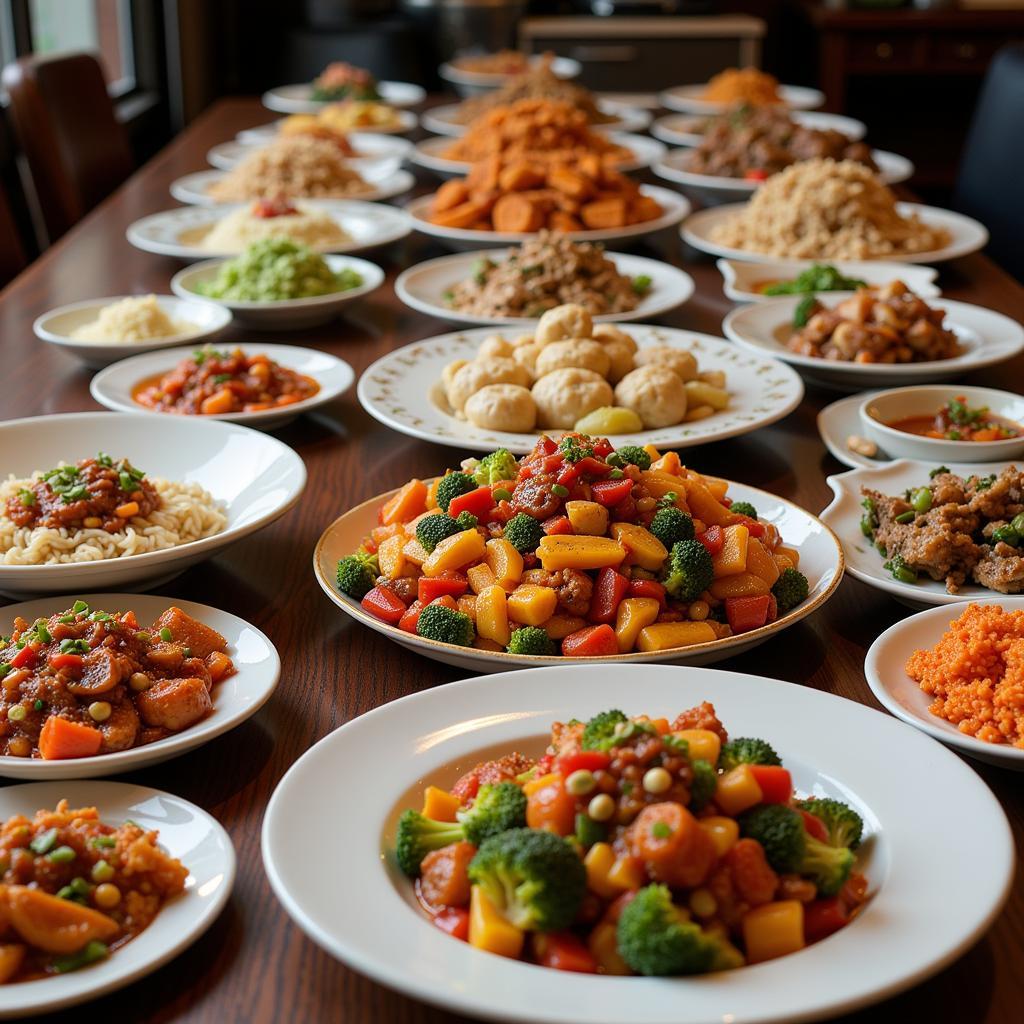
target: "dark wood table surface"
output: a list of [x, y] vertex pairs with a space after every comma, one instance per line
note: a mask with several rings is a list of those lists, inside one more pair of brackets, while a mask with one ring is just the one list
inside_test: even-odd
[[[310, 571], [313, 546], [326, 525], [346, 509], [413, 476], [429, 476], [462, 458], [455, 450], [414, 440], [386, 429], [361, 410], [353, 389], [342, 399], [276, 433], [304, 458], [310, 479], [302, 502], [278, 522], [165, 585], [160, 594], [219, 606], [265, 629], [282, 655], [282, 682], [271, 700], [252, 720], [194, 752], [122, 779], [174, 792], [209, 810], [228, 828], [238, 853], [238, 878], [229, 906], [207, 934], [174, 961], [129, 988], [90, 1005], [88, 1020], [210, 1022], [333, 1021], [413, 1024], [457, 1019], [380, 987], [321, 952], [290, 920], [271, 893], [260, 859], [260, 830], [264, 809], [282, 774], [318, 739], [363, 712], [412, 692], [468, 674], [416, 656], [344, 616], [321, 592]], [[98, 409], [88, 392], [90, 371], [32, 336], [32, 319], [57, 305], [98, 296], [167, 291], [180, 262], [132, 249], [124, 231], [137, 218], [174, 206], [167, 189], [174, 178], [204, 168], [208, 148], [270, 118], [255, 99], [230, 99], [213, 106], [0, 295], [1, 415], [4, 419]], [[791, 680], [877, 707], [861, 672], [866, 650], [878, 633], [909, 612], [890, 598], [847, 577], [824, 609], [752, 652], [721, 663], [723, 667]], [[1024, 883], [1019, 872], [1008, 904], [990, 932], [957, 962], [926, 983], [873, 1009], [843, 1018], [846, 1022], [931, 1020], [1004, 1024], [1019, 1017], [1024, 1000]], [[837, 395], [811, 389], [801, 407], [784, 421], [741, 438], [688, 451], [688, 461], [698, 469], [761, 487], [819, 513], [832, 497], [824, 477], [843, 469], [825, 450], [816, 432], [815, 414]], [[397, 272], [442, 251], [416, 235], [370, 257], [387, 269], [387, 284], [340, 319], [314, 331], [260, 334], [253, 339], [314, 346], [348, 360], [359, 373], [378, 356], [398, 347], [454, 328], [403, 307], [391, 287]], [[663, 320], [668, 325], [717, 334], [729, 305], [712, 259], [683, 253], [677, 233], [667, 232], [640, 250], [686, 267], [698, 284], [693, 300]], [[1024, 319], [1024, 289], [979, 254], [943, 267], [940, 283], [947, 295]], [[1019, 775], [972, 763], [1003, 803], [1019, 846], [1024, 835], [1024, 798]], [[978, 376], [978, 382], [1018, 389], [1024, 384], [1024, 359]], [[919, 822], [939, 844], [957, 819], [955, 806], [946, 820]], [[311, 846], [311, 867], [330, 871]], [[51, 1019], [80, 1019], [80, 1011], [68, 1011]], [[230, 340], [249, 340], [245, 332], [233, 328]], [[870, 964], [850, 963], [849, 971], [869, 971]], [[893, 765], [893, 784], [899, 786], [899, 765]]]

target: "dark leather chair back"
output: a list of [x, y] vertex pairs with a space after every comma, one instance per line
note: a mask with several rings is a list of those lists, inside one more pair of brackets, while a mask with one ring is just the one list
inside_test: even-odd
[[19, 224], [14, 215], [15, 203], [20, 201], [20, 211], [26, 221], [28, 216], [20, 189], [13, 145], [4, 117], [0, 117], [0, 290], [28, 264], [28, 256], [23, 233], [29, 230], [28, 224]]
[[1021, 169], [1024, 165], [1024, 43], [1005, 46], [996, 54], [988, 70], [971, 123], [959, 169], [954, 194], [954, 207], [985, 224], [992, 235], [987, 252], [994, 260], [1020, 280], [1024, 281], [1024, 191], [1021, 187]]
[[90, 54], [68, 54], [53, 57], [27, 56], [5, 67], [2, 78], [10, 97], [10, 115], [36, 191], [45, 226], [52, 243], [111, 192], [134, 170], [134, 162], [126, 131], [117, 120], [99, 62]]

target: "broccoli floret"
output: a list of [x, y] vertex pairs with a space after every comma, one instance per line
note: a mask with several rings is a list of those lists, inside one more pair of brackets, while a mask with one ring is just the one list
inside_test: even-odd
[[718, 774], [714, 766], [708, 761], [704, 759], [695, 759], [691, 764], [693, 776], [689, 809], [695, 813], [703, 809], [712, 799], [716, 791]]
[[799, 802], [797, 806], [821, 819], [827, 830], [829, 844], [836, 847], [843, 847], [853, 850], [857, 849], [862, 839], [864, 823], [860, 815], [845, 803], [832, 798], [809, 798]]
[[736, 514], [746, 516], [752, 519], [757, 519], [757, 512], [754, 506], [748, 502], [741, 501], [733, 502], [729, 507], [729, 511]]
[[481, 486], [489, 486], [502, 481], [514, 480], [518, 474], [519, 468], [518, 463], [514, 455], [506, 449], [502, 448], [484, 457], [476, 467], [473, 474], [476, 483]]
[[512, 632], [507, 651], [513, 654], [542, 656], [543, 655], [553, 655], [556, 649], [554, 643], [545, 630], [539, 627], [528, 626], [519, 628]]
[[510, 519], [504, 528], [503, 535], [521, 554], [534, 553], [544, 535], [544, 531], [540, 522], [532, 517], [525, 513], [518, 513]]
[[697, 599], [712, 583], [714, 576], [713, 562], [710, 554], [703, 544], [696, 540], [684, 540], [676, 542], [672, 547], [662, 577], [662, 582], [670, 596], [680, 601], [688, 602]]
[[473, 476], [462, 472], [452, 472], [443, 477], [438, 484], [436, 492], [436, 502], [443, 512], [447, 512], [452, 499], [476, 489], [478, 485]]
[[426, 516], [418, 522], [416, 529], [416, 539], [426, 552], [431, 553], [441, 541], [461, 531], [461, 528], [456, 520], [444, 513]]
[[695, 532], [692, 517], [677, 507], [660, 508], [656, 513], [648, 529], [669, 551], [680, 541], [694, 540]]
[[617, 927], [617, 944], [620, 955], [635, 972], [649, 976], [664, 976], [698, 974], [742, 965], [743, 959], [737, 950], [724, 940], [706, 933], [696, 924], [683, 918], [673, 903], [667, 885], [653, 884], [641, 889], [622, 911]]
[[479, 521], [478, 517], [468, 511], [461, 511], [455, 521], [457, 524], [460, 532], [474, 528], [478, 525]]
[[589, 719], [585, 725], [581, 740], [581, 745], [584, 750], [597, 750], [606, 751], [615, 745], [617, 738], [616, 727], [624, 724], [628, 721], [627, 717], [621, 710], [613, 709], [598, 714]]
[[431, 604], [424, 607], [417, 620], [416, 631], [419, 636], [428, 639], [461, 646], [471, 646], [476, 635], [472, 619], [466, 614], [440, 604]]
[[757, 738], [740, 737], [729, 740], [722, 745], [719, 760], [719, 765], [722, 769], [727, 771], [741, 764], [780, 766], [782, 762], [775, 750], [767, 741]]
[[855, 859], [853, 853], [845, 847], [833, 847], [808, 835], [799, 812], [784, 804], [761, 804], [739, 817], [742, 836], [757, 840], [763, 847], [769, 864], [780, 874], [795, 873], [811, 877], [815, 882], [820, 896], [833, 896], [840, 890], [850, 874]]
[[634, 465], [641, 470], [648, 470], [651, 465], [651, 458], [645, 449], [639, 446], [627, 445], [621, 447], [608, 456], [606, 460], [608, 464], [618, 468], [624, 468], [628, 465]]
[[417, 811], [409, 809], [399, 818], [395, 852], [398, 864], [402, 871], [410, 877], [415, 878], [420, 875], [422, 861], [427, 854], [443, 847], [462, 840], [464, 833], [462, 826], [458, 823], [437, 821], [426, 817]]
[[471, 807], [458, 812], [456, 816], [464, 831], [464, 838], [478, 847], [486, 838], [508, 830], [525, 826], [527, 799], [521, 788], [511, 781], [495, 784], [485, 784], [480, 787]]
[[469, 865], [468, 872], [471, 882], [480, 886], [492, 904], [516, 927], [531, 931], [554, 931], [568, 927], [575, 918], [584, 897], [586, 886], [586, 871], [577, 853], [565, 840], [549, 831], [526, 828], [515, 828], [486, 839]]
[[359, 601], [375, 586], [379, 568], [377, 557], [361, 550], [338, 561], [336, 572], [336, 579], [339, 590]]
[[572, 464], [594, 455], [594, 451], [591, 438], [581, 434], [567, 434], [561, 440], [557, 450], [562, 454], [565, 462]]
[[808, 580], [804, 575], [794, 568], [785, 568], [772, 587], [772, 592], [775, 596], [779, 613], [785, 613], [800, 604], [807, 598], [809, 590]]

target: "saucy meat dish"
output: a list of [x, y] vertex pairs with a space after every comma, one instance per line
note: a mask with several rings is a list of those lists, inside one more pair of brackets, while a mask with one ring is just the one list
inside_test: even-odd
[[194, 725], [212, 712], [214, 685], [235, 671], [224, 636], [172, 605], [148, 629], [141, 626], [132, 610], [113, 613], [93, 609], [79, 600], [70, 609], [31, 623], [17, 616], [10, 637], [0, 637], [0, 755], [28, 758], [63, 759], [106, 754], [148, 744]]
[[105, 959], [148, 927], [163, 905], [183, 891], [189, 872], [181, 862], [163, 852], [156, 843], [158, 835], [129, 820], [117, 827], [102, 822], [95, 807], [72, 809], [64, 799], [52, 810], [38, 810], [32, 819], [17, 814], [0, 824], [0, 984], [21, 982], [68, 973]]

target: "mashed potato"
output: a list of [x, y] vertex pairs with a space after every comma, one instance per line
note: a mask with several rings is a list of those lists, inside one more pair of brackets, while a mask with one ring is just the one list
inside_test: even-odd
[[327, 251], [336, 246], [353, 241], [351, 236], [329, 213], [299, 204], [288, 211], [269, 216], [257, 212], [257, 204], [236, 210], [219, 220], [202, 239], [201, 248], [216, 252], [239, 252], [253, 242], [268, 238], [285, 238], [304, 245], [316, 251]]
[[143, 297], [128, 297], [103, 307], [96, 319], [73, 330], [69, 336], [72, 340], [94, 342], [106, 342], [127, 344], [195, 332], [199, 328], [191, 323], [173, 320], [159, 305], [154, 294]]

